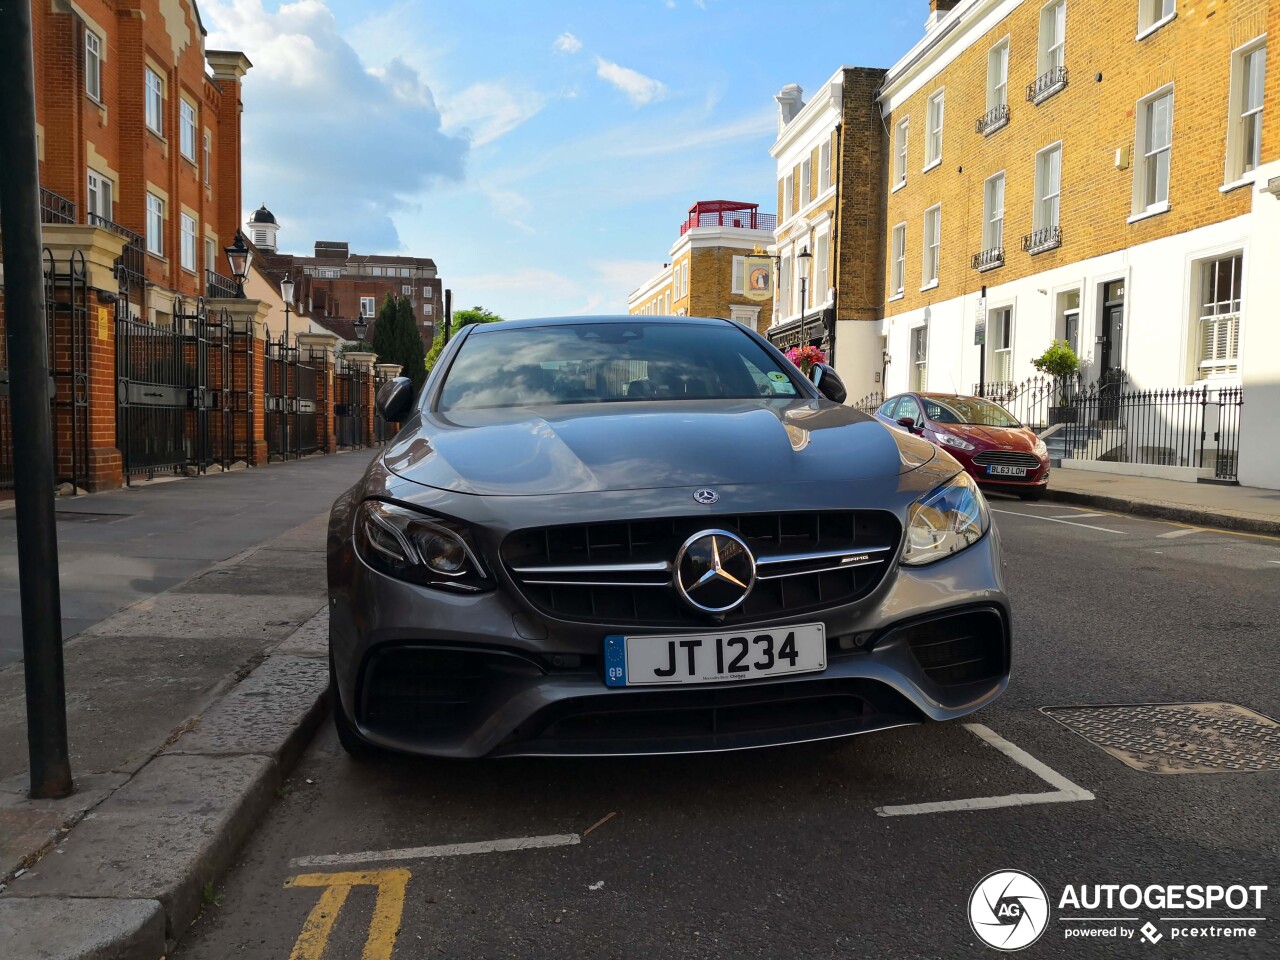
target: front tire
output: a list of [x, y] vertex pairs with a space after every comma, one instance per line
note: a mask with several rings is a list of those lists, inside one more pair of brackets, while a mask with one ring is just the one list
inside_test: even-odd
[[341, 745], [346, 753], [355, 760], [366, 760], [376, 757], [381, 751], [362, 738], [345, 712], [338, 693], [336, 674], [332, 654], [329, 655], [330, 686], [329, 691], [334, 726]]

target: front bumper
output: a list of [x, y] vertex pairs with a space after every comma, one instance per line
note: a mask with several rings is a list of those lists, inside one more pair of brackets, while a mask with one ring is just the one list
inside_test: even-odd
[[735, 631], [822, 620], [828, 637], [828, 667], [817, 673], [725, 683], [618, 689], [605, 686], [602, 654], [605, 635], [669, 632], [556, 621], [537, 613], [507, 582], [490, 594], [459, 596], [400, 583], [365, 566], [348, 539], [329, 559], [342, 578], [343, 589], [331, 591], [330, 639], [339, 708], [366, 741], [386, 749], [431, 756], [600, 755], [717, 751], [828, 739], [924, 721], [959, 718], [995, 700], [1007, 685], [1010, 662], [1010, 615], [1003, 584], [998, 533], [994, 527], [981, 541], [959, 554], [924, 568], [894, 567], [871, 595], [847, 606], [734, 627]]

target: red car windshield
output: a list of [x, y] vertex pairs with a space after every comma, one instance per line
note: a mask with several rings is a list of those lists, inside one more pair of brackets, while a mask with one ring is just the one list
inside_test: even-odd
[[934, 422], [945, 424], [979, 425], [1006, 428], [1015, 428], [1022, 425], [1002, 407], [992, 402], [977, 398], [950, 397], [944, 401], [926, 397], [924, 401], [926, 416]]

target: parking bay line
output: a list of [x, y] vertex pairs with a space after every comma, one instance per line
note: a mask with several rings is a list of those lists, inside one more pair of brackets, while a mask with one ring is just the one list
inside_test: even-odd
[[363, 863], [425, 859], [454, 856], [548, 848], [580, 844], [582, 838], [576, 834], [537, 836], [387, 850], [303, 857], [292, 859], [289, 865], [294, 868], [343, 865]]
[[1080, 787], [1015, 745], [1001, 737], [984, 724], [973, 723], [962, 726], [1008, 757], [1057, 789], [1049, 792], [942, 801], [917, 804], [881, 806], [874, 809], [879, 816], [893, 816], [990, 809], [1049, 803], [1082, 801], [1096, 799], [1092, 793]]
[[1156, 535], [1160, 538], [1165, 539], [1171, 539], [1178, 538], [1195, 533], [1200, 532], [1197, 528], [1183, 528]]
[[1041, 516], [1035, 514], [989, 508], [994, 513], [1011, 515], [1040, 520], [1061, 523], [1098, 531], [1124, 535], [1123, 531], [1119, 531], [1108, 528], [1099, 527], [1063, 519]]

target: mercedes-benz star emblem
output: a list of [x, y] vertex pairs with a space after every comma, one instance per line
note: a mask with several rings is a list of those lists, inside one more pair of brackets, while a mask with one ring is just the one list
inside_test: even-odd
[[697, 490], [693, 494], [693, 498], [698, 504], [709, 505], [714, 504], [718, 501], [719, 497], [718, 493], [714, 490], [709, 488], [702, 488]]
[[675, 585], [682, 599], [695, 609], [708, 613], [724, 613], [740, 605], [751, 591], [756, 579], [756, 562], [746, 543], [735, 534], [721, 530], [706, 530], [698, 533], [689, 538], [680, 549], [675, 560]]

